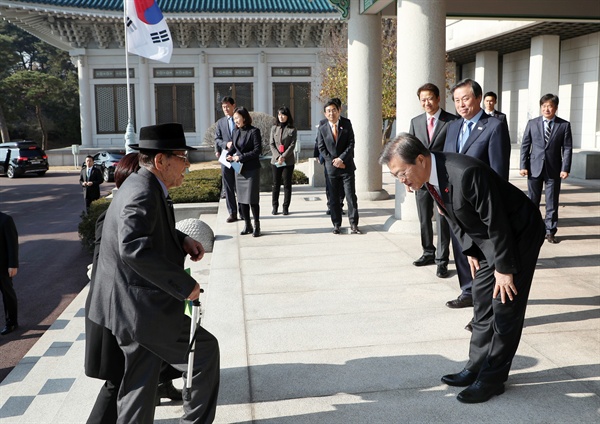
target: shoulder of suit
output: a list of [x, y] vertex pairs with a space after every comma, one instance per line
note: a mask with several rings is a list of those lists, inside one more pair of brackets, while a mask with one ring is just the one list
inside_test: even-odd
[[440, 118], [440, 120], [449, 122], [455, 120], [459, 118], [457, 115], [452, 114], [448, 112], [443, 109], [441, 109]]

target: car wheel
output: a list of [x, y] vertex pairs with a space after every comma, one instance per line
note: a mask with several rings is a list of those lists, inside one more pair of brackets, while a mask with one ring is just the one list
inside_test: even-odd
[[41, 172], [37, 172], [37, 175], [41, 177], [45, 175], [46, 171], [39, 171]]
[[10, 178], [14, 178], [15, 176], [15, 171], [13, 166], [11, 165], [10, 164], [7, 170], [7, 177]]
[[103, 171], [103, 178], [105, 182], [110, 182], [110, 172], [108, 168], [104, 168]]

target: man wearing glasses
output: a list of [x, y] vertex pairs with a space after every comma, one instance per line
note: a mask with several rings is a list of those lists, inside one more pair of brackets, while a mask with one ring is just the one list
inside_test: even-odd
[[[186, 371], [190, 320], [184, 313], [184, 299], [197, 300], [200, 293], [199, 284], [184, 271], [184, 260], [188, 254], [193, 261], [199, 261], [205, 253], [201, 244], [175, 228], [175, 221], [168, 189], [181, 185], [188, 163], [187, 151], [195, 149], [186, 145], [183, 126], [173, 123], [140, 128], [140, 143], [130, 146], [139, 151], [140, 170], [128, 177], [115, 195], [105, 217], [95, 277], [96, 285], [91, 295], [89, 319], [108, 328], [115, 336], [125, 357], [125, 370], [118, 396], [118, 423], [153, 423], [156, 387], [163, 360], [182, 372]], [[216, 338], [200, 326], [196, 332], [196, 346], [191, 391], [184, 394], [184, 410], [183, 423], [212, 422], [215, 414], [219, 383], [219, 350]]]

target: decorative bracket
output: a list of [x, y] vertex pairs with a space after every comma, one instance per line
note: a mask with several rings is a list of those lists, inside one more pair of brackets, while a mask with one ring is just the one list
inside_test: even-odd
[[329, 4], [330, 3], [341, 12], [343, 20], [344, 19], [349, 19], [350, 3], [351, 0], [329, 0]]

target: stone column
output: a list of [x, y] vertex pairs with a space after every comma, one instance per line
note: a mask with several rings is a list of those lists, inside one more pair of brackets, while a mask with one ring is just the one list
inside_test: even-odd
[[[475, 79], [481, 86], [484, 94], [489, 91], [494, 91], [499, 97], [498, 87], [499, 85], [498, 51], [482, 51], [476, 53], [475, 75]], [[483, 107], [483, 98], [481, 107]]]
[[95, 144], [93, 140], [92, 121], [91, 105], [93, 101], [90, 95], [90, 84], [92, 84], [93, 79], [92, 75], [88, 75], [87, 58], [86, 54], [79, 54], [81, 55], [75, 56], [78, 72], [79, 97], [80, 113], [81, 137], [81, 143], [82, 147], [94, 147]]
[[221, 99], [212, 100], [212, 94], [210, 89], [209, 60], [208, 56], [205, 52], [201, 52], [199, 56], [198, 75], [197, 80], [198, 92], [196, 96], [196, 104], [195, 106], [198, 125], [197, 132], [199, 140], [198, 141], [198, 145], [202, 145], [206, 130], [210, 127], [211, 123], [210, 117], [213, 109], [214, 101], [220, 101]]
[[[397, 102], [396, 111], [397, 117], [396, 128], [397, 133], [409, 131], [410, 125], [410, 120], [423, 112], [416, 93], [419, 87], [428, 82], [433, 83], [441, 89], [440, 97], [445, 99], [445, 34], [446, 0], [404, 0], [397, 2], [398, 39], [397, 46]], [[396, 182], [396, 195], [395, 218], [404, 221], [406, 225], [400, 222], [393, 225], [389, 230], [400, 231], [420, 232], [414, 194], [407, 194], [403, 185]]]
[[355, 138], [356, 190], [358, 198], [364, 200], [379, 200], [386, 199], [390, 196], [382, 187], [382, 172], [381, 167], [378, 163], [378, 158], [381, 151], [382, 127], [382, 110], [381, 101], [382, 97], [381, 74], [382, 49], [381, 44], [381, 17], [377, 15], [359, 15], [359, 1], [351, 1], [350, 6], [350, 17], [348, 21], [348, 116], [352, 122]]
[[268, 77], [267, 54], [263, 51], [258, 54], [257, 77], [257, 89], [256, 104], [254, 110], [257, 111], [270, 114], [268, 106], [268, 97], [271, 92], [268, 88]]
[[552, 93], [558, 95], [559, 85], [560, 40], [560, 36], [556, 35], [544, 35], [531, 38], [529, 77], [529, 85], [528, 120], [540, 115], [539, 99], [544, 95], [548, 93]]
[[[140, 112], [137, 116], [138, 121], [136, 127], [138, 134], [140, 128], [154, 124], [153, 116], [151, 106], [153, 103], [151, 97], [154, 93], [153, 88], [150, 83], [148, 59], [139, 56], [139, 62], [137, 70], [138, 75], [136, 75], [139, 82], [135, 91], [136, 97], [139, 98], [139, 105], [136, 104], [133, 113], [135, 114], [136, 109]], [[133, 78], [132, 84], [135, 88], [136, 85]]]

